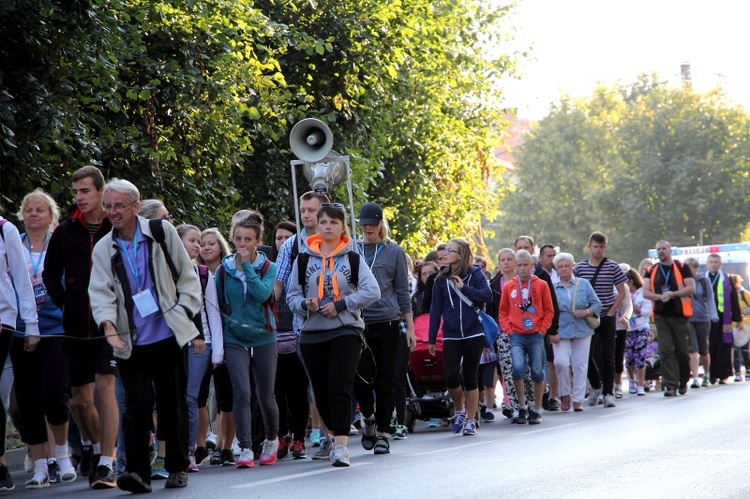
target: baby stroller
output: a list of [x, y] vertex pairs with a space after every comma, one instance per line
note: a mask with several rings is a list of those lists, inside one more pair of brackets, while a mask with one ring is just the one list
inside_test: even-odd
[[433, 357], [428, 350], [429, 322], [429, 314], [423, 314], [414, 319], [414, 327], [416, 338], [416, 345], [409, 355], [409, 371], [407, 379], [411, 396], [407, 398], [405, 424], [409, 433], [414, 432], [414, 427], [417, 420], [428, 420], [432, 418], [450, 418], [454, 412], [454, 406], [451, 397], [447, 395], [442, 358], [442, 330], [439, 330], [436, 346], [436, 353]]

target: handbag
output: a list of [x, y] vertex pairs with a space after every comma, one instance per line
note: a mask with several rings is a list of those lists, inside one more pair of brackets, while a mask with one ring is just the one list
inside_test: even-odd
[[453, 283], [450, 279], [447, 283], [454, 289], [463, 302], [473, 309], [477, 313], [479, 322], [482, 324], [484, 336], [484, 348], [493, 349], [499, 333], [499, 327], [496, 321], [489, 315], [475, 306]]
[[[596, 329], [600, 326], [601, 322], [600, 317], [596, 315], [585, 316], [586, 321], [590, 328]], [[575, 311], [575, 305], [577, 301], [577, 293], [581, 278], [577, 278], [574, 290], [573, 301], [572, 299], [571, 307], [572, 311]]]

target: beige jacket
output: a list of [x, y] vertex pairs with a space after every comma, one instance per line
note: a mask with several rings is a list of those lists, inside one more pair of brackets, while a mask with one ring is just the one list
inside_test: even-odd
[[[139, 216], [138, 221], [141, 231], [149, 240], [152, 274], [160, 309], [164, 313], [166, 321], [181, 348], [200, 334], [191, 318], [201, 312], [201, 285], [186, 250], [173, 226], [169, 223], [163, 222], [166, 246], [177, 271], [178, 278], [175, 284], [163, 251], [158, 243], [154, 241], [147, 220]], [[133, 330], [125, 303], [125, 293], [130, 291], [123, 288], [121, 280], [115, 272], [114, 259], [118, 254], [117, 233], [115, 229], [101, 239], [96, 245], [93, 252], [93, 265], [89, 287], [89, 294], [94, 320], [101, 330], [105, 321], [113, 322], [119, 333]], [[123, 349], [114, 351], [115, 357], [127, 359], [131, 356], [133, 342], [131, 334], [122, 334], [121, 339], [127, 346]]]

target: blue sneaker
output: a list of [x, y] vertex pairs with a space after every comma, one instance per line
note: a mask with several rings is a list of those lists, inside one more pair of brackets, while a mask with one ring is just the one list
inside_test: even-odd
[[122, 474], [126, 469], [126, 462], [124, 457], [123, 456], [119, 456], [116, 458], [114, 470], [117, 475]]
[[164, 458], [157, 457], [153, 462], [151, 466], [151, 479], [154, 480], [164, 479], [165, 481], [169, 476], [169, 474], [165, 468]]
[[311, 446], [313, 447], [317, 447], [321, 445], [321, 443], [322, 433], [320, 429], [312, 429], [311, 433], [310, 434], [310, 438]]
[[464, 426], [466, 419], [466, 414], [465, 410], [461, 411], [457, 411], [451, 419], [452, 423], [452, 431], [455, 435], [461, 432]]
[[477, 430], [476, 429], [476, 421], [472, 419], [467, 421], [466, 422], [463, 428], [463, 435], [466, 436], [472, 436], [476, 435]]

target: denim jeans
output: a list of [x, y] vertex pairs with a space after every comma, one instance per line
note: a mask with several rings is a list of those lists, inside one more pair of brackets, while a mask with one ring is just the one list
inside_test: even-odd
[[544, 336], [539, 333], [525, 334], [510, 334], [510, 343], [511, 357], [513, 368], [513, 379], [523, 379], [527, 371], [527, 366], [531, 371], [531, 377], [533, 381], [537, 382], [545, 380], [544, 369], [546, 362], [546, 356], [544, 340]]
[[210, 365], [212, 352], [210, 344], [206, 344], [206, 348], [204, 352], [200, 354], [195, 354], [192, 344], [188, 348], [188, 376], [187, 393], [189, 449], [195, 449], [198, 430], [199, 411], [198, 410], [198, 399], [201, 386], [206, 372]]

